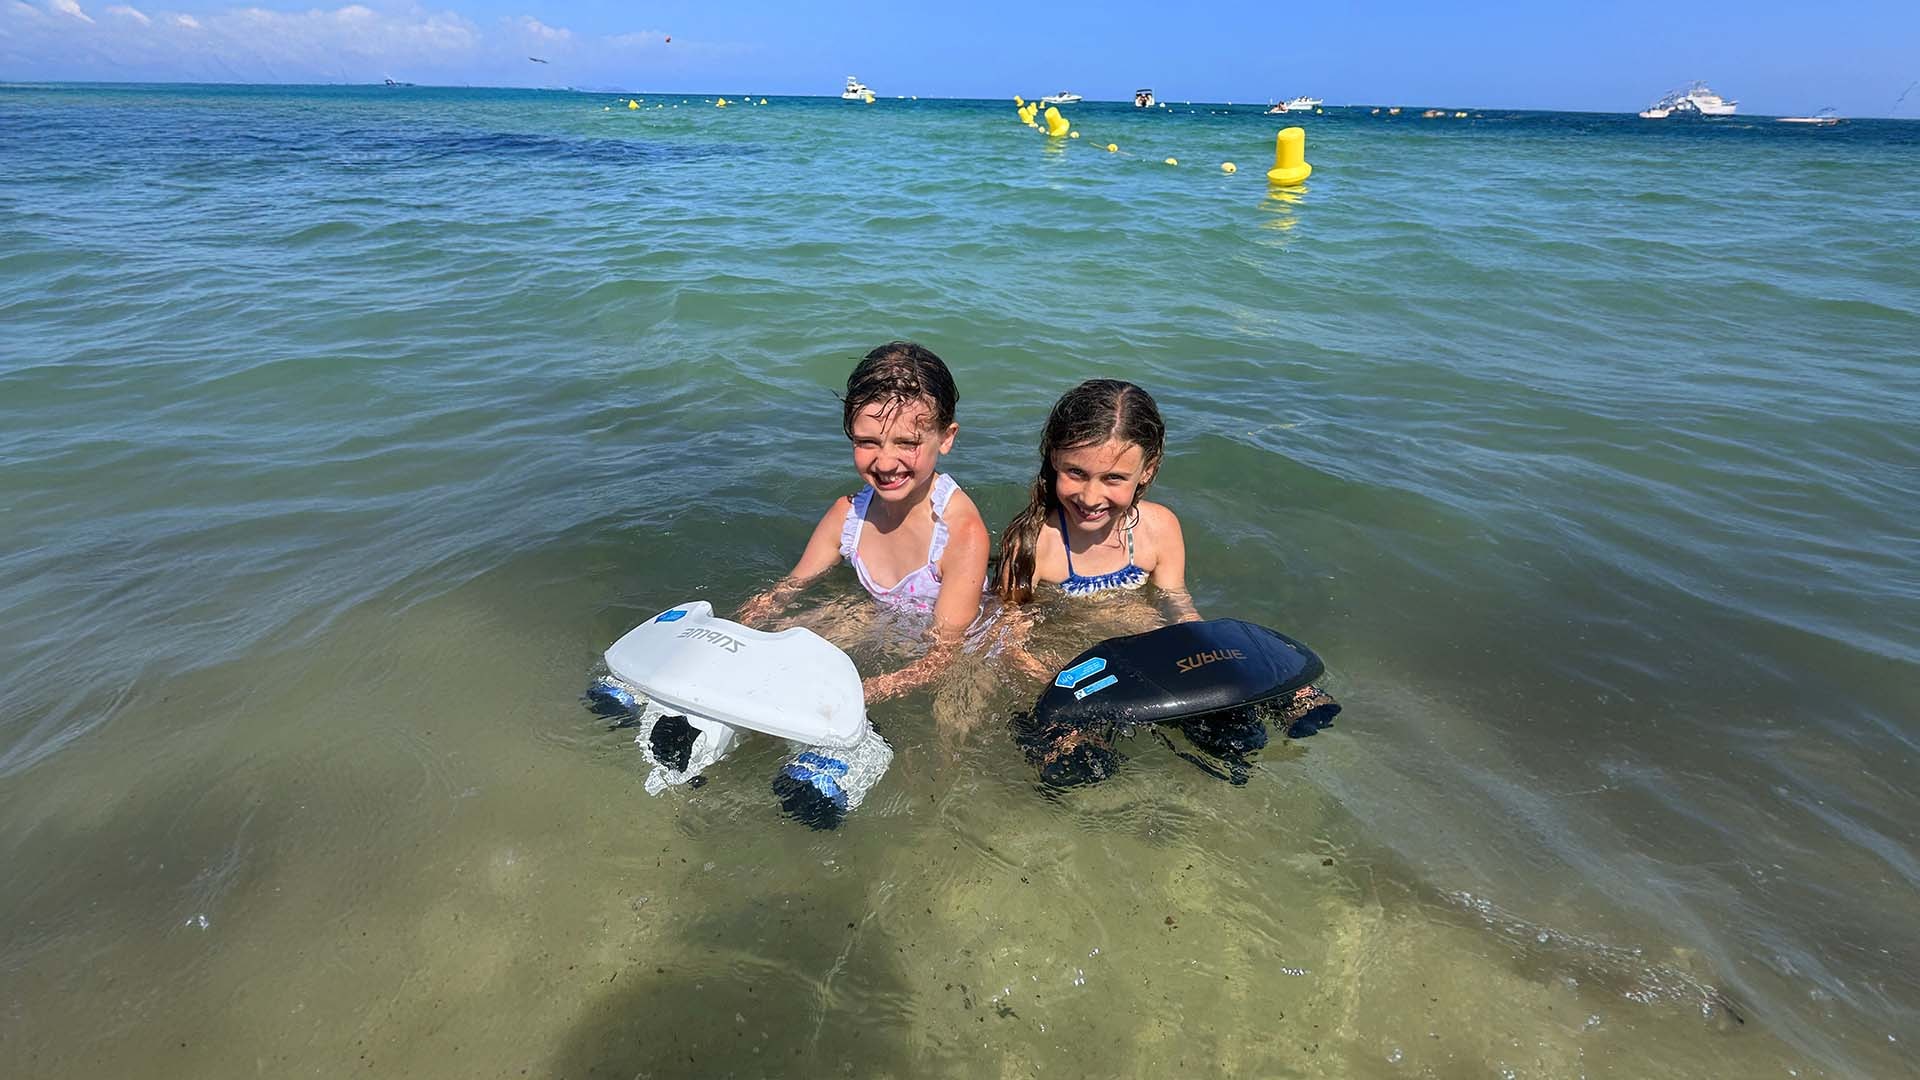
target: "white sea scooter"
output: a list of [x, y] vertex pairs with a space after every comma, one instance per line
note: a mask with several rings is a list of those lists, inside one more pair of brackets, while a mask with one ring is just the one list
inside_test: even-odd
[[867, 721], [860, 675], [844, 652], [806, 628], [791, 628], [770, 634], [715, 616], [708, 601], [695, 601], [670, 608], [625, 634], [604, 654], [609, 673], [590, 684], [586, 700], [596, 712], [622, 718], [616, 727], [638, 726], [636, 741], [652, 768], [644, 785], [655, 796], [671, 785], [704, 783], [704, 774], [731, 751], [742, 729], [779, 736], [797, 745], [797, 752], [784, 762], [772, 785], [786, 810], [815, 828], [834, 828], [845, 814], [857, 808], [890, 765], [892, 749]]

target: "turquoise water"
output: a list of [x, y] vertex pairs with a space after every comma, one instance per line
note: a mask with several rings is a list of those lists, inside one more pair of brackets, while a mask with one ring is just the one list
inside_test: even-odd
[[[1808, 131], [1758, 120], [1651, 125], [1630, 117], [1485, 112], [1443, 121], [1339, 109], [1304, 119], [1312, 180], [1277, 198], [1262, 179], [1278, 123], [1253, 106], [1073, 107], [1081, 139], [1048, 144], [998, 102], [652, 99], [509, 91], [208, 87], [0, 87], [0, 816], [0, 1071], [10, 1075], [605, 1074], [1092, 1075], [1898, 1075], [1920, 1033], [1920, 365], [1920, 124], [1863, 121]], [[845, 829], [816, 835], [781, 819], [764, 787], [780, 748], [749, 743], [705, 789], [646, 797], [637, 752], [577, 702], [598, 653], [632, 623], [691, 597], [730, 608], [787, 568], [827, 502], [855, 485], [832, 391], [864, 350], [897, 336], [934, 347], [959, 377], [961, 437], [948, 465], [995, 524], [1019, 508], [1046, 406], [1081, 377], [1127, 376], [1156, 393], [1171, 437], [1156, 495], [1182, 515], [1200, 610], [1266, 622], [1315, 646], [1347, 711], [1327, 733], [1268, 751], [1248, 787], [1222, 786], [1140, 737], [1111, 783], [1043, 799], [1003, 724], [1035, 688], [979, 659], [934, 692], [875, 709], [899, 757]], [[1105, 614], [1054, 613], [1049, 643], [1065, 656], [1102, 634]], [[835, 621], [854, 608], [844, 574], [814, 594]]]

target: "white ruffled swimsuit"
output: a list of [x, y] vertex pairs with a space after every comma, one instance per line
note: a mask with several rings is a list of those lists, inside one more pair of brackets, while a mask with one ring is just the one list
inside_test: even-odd
[[944, 516], [948, 502], [959, 487], [949, 475], [938, 475], [935, 480], [930, 496], [935, 523], [926, 563], [910, 572], [892, 586], [884, 588], [878, 585], [858, 553], [858, 544], [868, 507], [874, 495], [871, 486], [864, 487], [854, 496], [842, 528], [840, 553], [853, 566], [861, 583], [876, 600], [887, 606], [930, 613], [937, 598], [941, 586], [938, 564], [948, 540], [948, 528]]

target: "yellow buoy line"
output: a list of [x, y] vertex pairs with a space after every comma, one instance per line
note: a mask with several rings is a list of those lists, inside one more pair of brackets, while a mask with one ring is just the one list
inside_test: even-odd
[[[1312, 166], [1305, 161], [1305, 129], [1294, 125], [1277, 133], [1273, 167], [1265, 174], [1272, 185], [1285, 187], [1300, 185], [1311, 175]], [[1028, 102], [1015, 94], [1016, 115], [1025, 126], [1041, 130], [1041, 120], [1045, 121], [1044, 132], [1050, 140], [1064, 138], [1078, 139], [1080, 134], [1056, 107], [1050, 106], [1040, 114], [1038, 102]], [[1231, 160], [1220, 164], [1221, 173], [1229, 176], [1237, 174], [1238, 166]], [[1103, 148], [1110, 153], [1120, 153], [1117, 143], [1107, 142]], [[1169, 156], [1164, 159], [1164, 164], [1178, 167], [1178, 157]]]
[[[1311, 176], [1312, 166], [1304, 158], [1305, 129], [1295, 126], [1282, 129], [1276, 136], [1274, 166], [1265, 173], [1270, 183], [1276, 186], [1297, 186]], [[1049, 139], [1080, 139], [1080, 134], [1056, 106], [1049, 106], [1041, 114], [1038, 102], [1028, 102], [1015, 94], [1016, 115], [1025, 126], [1041, 131], [1041, 119], [1045, 122], [1044, 132]], [[1221, 173], [1229, 176], [1237, 174], [1238, 168], [1233, 161], [1220, 163]], [[643, 98], [622, 99], [628, 110], [642, 109]], [[710, 102], [718, 109], [739, 103], [720, 97]], [[1118, 154], [1121, 150], [1115, 142], [1109, 142], [1103, 145], [1106, 152]], [[1177, 167], [1180, 163], [1177, 157], [1167, 156], [1163, 164]], [[744, 104], [756, 104], [749, 95], [742, 95]], [[767, 98], [760, 98], [758, 105], [768, 105]], [[664, 104], [656, 103], [654, 108], [664, 108]], [[602, 111], [610, 111], [611, 106], [605, 106]]]

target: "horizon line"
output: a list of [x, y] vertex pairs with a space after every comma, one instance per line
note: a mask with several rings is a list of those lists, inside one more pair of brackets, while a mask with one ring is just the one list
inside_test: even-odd
[[[505, 85], [462, 83], [420, 83], [397, 80], [390, 86], [384, 81], [358, 82], [276, 82], [193, 80], [124, 81], [118, 80], [0, 80], [0, 88], [37, 87], [79, 87], [202, 86], [284, 88], [327, 88], [360, 87], [383, 89], [485, 90], [641, 96], [724, 97], [723, 93], [711, 91], [653, 91], [599, 87]], [[1404, 104], [1384, 102], [1350, 102], [1319, 107], [1341, 109], [1364, 108], [1436, 109], [1608, 116], [1636, 116], [1637, 110], [1578, 109], [1519, 106]], [[943, 102], [1012, 102], [1013, 94], [994, 97], [922, 95], [875, 95], [876, 100], [921, 100]], [[745, 97], [809, 100], [838, 100], [835, 94], [752, 93], [739, 95]], [[1249, 101], [1182, 99], [1180, 105], [1254, 107], [1262, 103]], [[1920, 121], [1920, 117], [1902, 117], [1890, 115], [1848, 114], [1839, 119], [1884, 120], [1898, 122]], [[1083, 104], [1129, 104], [1127, 99], [1083, 98]], [[1744, 117], [1771, 119], [1789, 114], [1747, 113]], [[1681, 123], [1702, 122], [1707, 118], [1686, 118]], [[1170, 106], [1167, 100], [1158, 100], [1156, 106]]]

